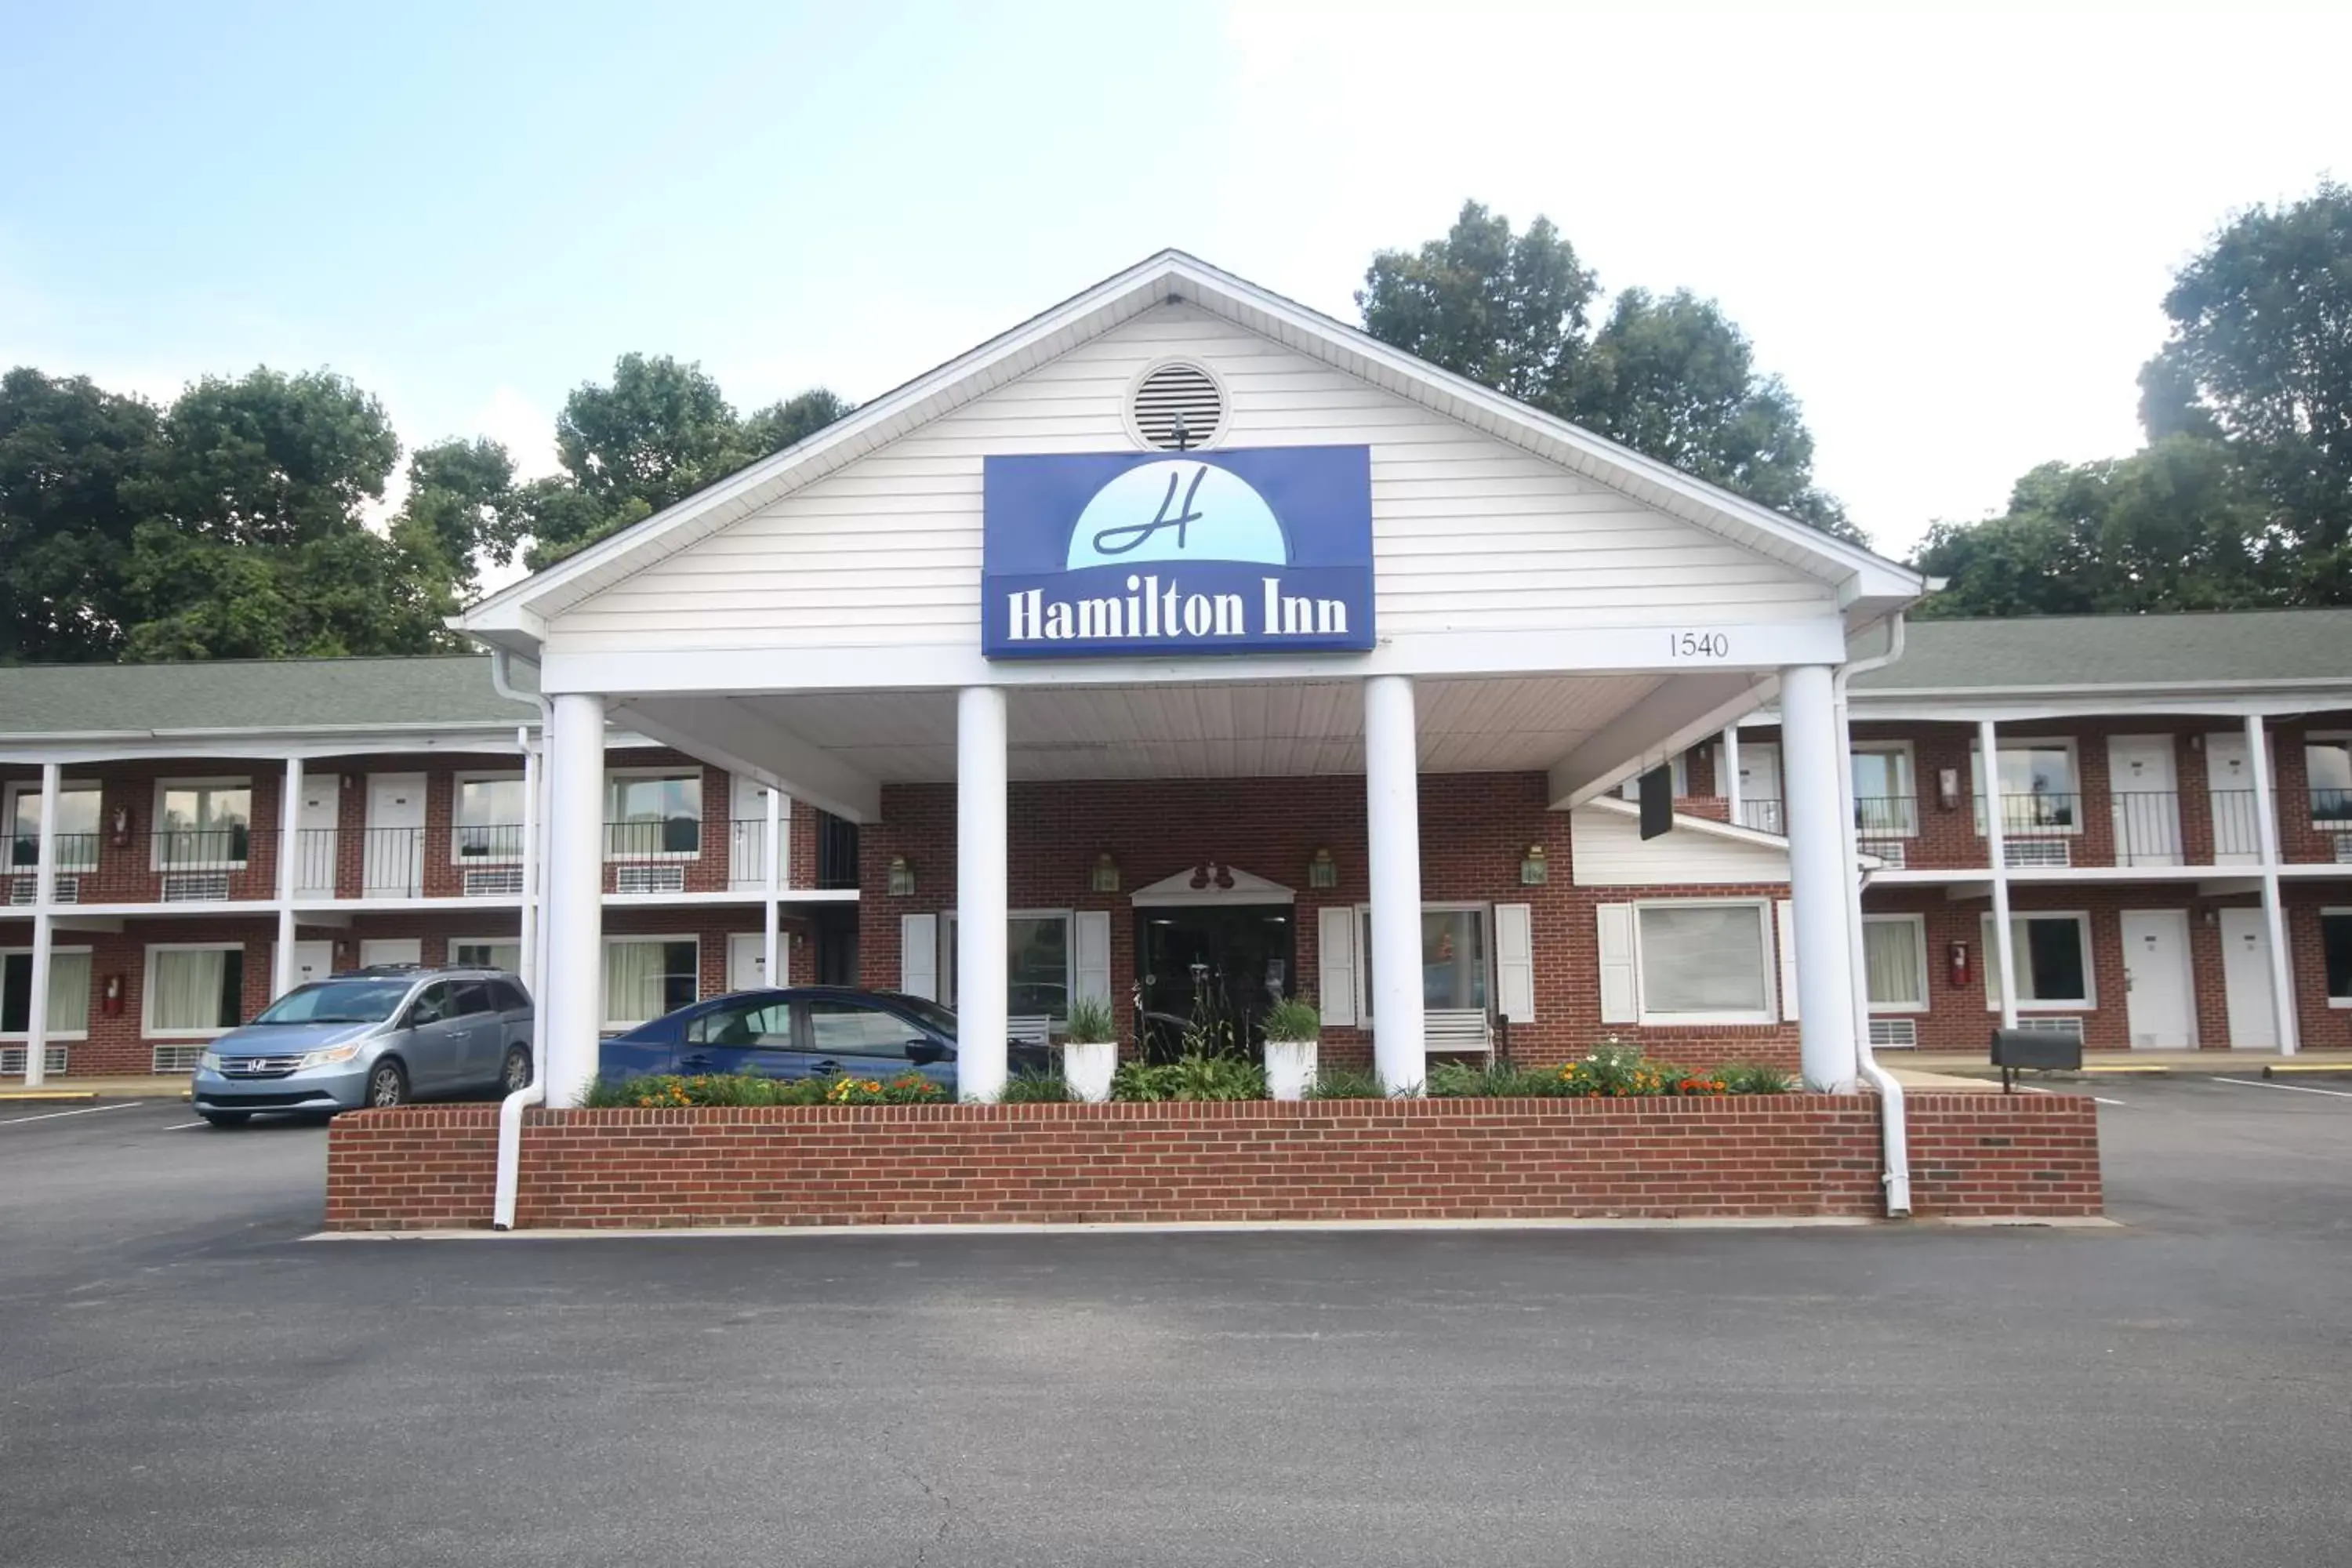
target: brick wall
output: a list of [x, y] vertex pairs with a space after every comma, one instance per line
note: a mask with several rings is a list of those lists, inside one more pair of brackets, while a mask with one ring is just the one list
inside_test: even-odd
[[[1112, 996], [1124, 1026], [1136, 975], [1136, 889], [1209, 860], [1295, 889], [1295, 991], [1319, 994], [1318, 910], [1329, 905], [1355, 908], [1370, 899], [1364, 783], [1357, 776], [1136, 783], [1013, 784], [1008, 795], [1009, 902], [1013, 909], [1109, 910]], [[1532, 1065], [1567, 1061], [1610, 1034], [1641, 1041], [1654, 1055], [1695, 1067], [1738, 1058], [1795, 1068], [1799, 1051], [1794, 1026], [1651, 1029], [1600, 1023], [1595, 904], [1643, 897], [1787, 896], [1786, 884], [1732, 889], [1580, 889], [1573, 886], [1568, 814], [1548, 810], [1546, 779], [1538, 773], [1424, 776], [1419, 783], [1423, 897], [1427, 901], [1527, 902], [1531, 908], [1535, 963], [1535, 1021], [1509, 1027], [1512, 1058]], [[886, 786], [881, 820], [862, 831], [860, 965], [865, 984], [895, 990], [901, 980], [900, 917], [950, 910], [956, 906], [953, 785]], [[1324, 1058], [1337, 1065], [1370, 1062], [1369, 1031], [1330, 1026], [1323, 1035]], [[1522, 887], [1518, 870], [1527, 847], [1544, 845], [1550, 876], [1543, 886]], [[1309, 889], [1308, 866], [1318, 847], [1329, 848], [1339, 869], [1335, 889]], [[1090, 874], [1101, 854], [1110, 853], [1121, 875], [1118, 893], [1091, 892]], [[916, 871], [915, 895], [889, 897], [889, 863], [903, 855]]]
[[[524, 1226], [1435, 1219], [1514, 1217], [1874, 1215], [1883, 1211], [1875, 1099], [1804, 1095], [1696, 1100], [1441, 1101], [1005, 1107], [777, 1108], [735, 1110], [532, 1112], [523, 1138], [518, 1220]], [[2095, 1215], [2102, 1205], [2095, 1103], [2084, 1097], [1927, 1093], [1910, 1099], [1915, 1212], [1921, 1215]], [[496, 1140], [494, 1107], [371, 1111], [337, 1119], [330, 1141], [326, 1224], [338, 1230], [486, 1226], [490, 1210]]]

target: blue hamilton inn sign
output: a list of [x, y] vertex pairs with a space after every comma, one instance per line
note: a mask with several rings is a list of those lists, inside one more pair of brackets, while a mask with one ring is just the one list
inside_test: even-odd
[[1369, 650], [1374, 644], [1369, 447], [1354, 446], [1243, 449], [1181, 454], [1087, 454], [991, 457], [984, 460], [982, 652], [990, 658]]

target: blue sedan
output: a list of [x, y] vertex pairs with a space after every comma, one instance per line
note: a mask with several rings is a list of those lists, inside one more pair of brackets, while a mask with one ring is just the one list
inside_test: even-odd
[[[602, 1042], [599, 1073], [609, 1081], [656, 1074], [750, 1074], [783, 1079], [837, 1077], [887, 1078], [911, 1069], [952, 1090], [956, 1082], [956, 1016], [950, 1010], [920, 997], [839, 987], [796, 987], [737, 993], [699, 1002]], [[1043, 1069], [1047, 1054], [1036, 1046], [1010, 1046], [1013, 1071]]]

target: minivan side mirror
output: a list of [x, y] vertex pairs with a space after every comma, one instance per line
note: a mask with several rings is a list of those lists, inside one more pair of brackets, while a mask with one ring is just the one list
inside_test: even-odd
[[907, 1048], [908, 1059], [919, 1065], [930, 1065], [948, 1059], [952, 1054], [947, 1047], [927, 1037], [919, 1037], [908, 1043]]

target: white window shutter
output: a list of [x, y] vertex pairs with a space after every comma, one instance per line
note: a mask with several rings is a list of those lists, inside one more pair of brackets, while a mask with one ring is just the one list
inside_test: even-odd
[[1528, 1024], [1534, 1021], [1531, 904], [1506, 903], [1494, 906], [1495, 939], [1497, 964], [1498, 1011], [1504, 1019], [1513, 1024]]
[[1793, 907], [1790, 900], [1783, 900], [1776, 902], [1777, 933], [1780, 957], [1779, 978], [1782, 1017], [1786, 1020], [1799, 1019], [1796, 949], [1793, 923]]
[[1321, 1022], [1328, 1026], [1353, 1026], [1356, 1022], [1356, 912], [1352, 905], [1324, 906], [1318, 912], [1318, 982]]
[[1638, 996], [1635, 975], [1633, 904], [1601, 904], [1597, 907], [1598, 934], [1598, 961], [1601, 1022], [1632, 1024], [1638, 1021]]
[[1110, 916], [1107, 910], [1079, 910], [1075, 913], [1074, 948], [1075, 952], [1075, 999], [1110, 1002]]
[[899, 990], [905, 994], [936, 1000], [938, 995], [938, 915], [927, 913], [901, 915], [901, 972]]

